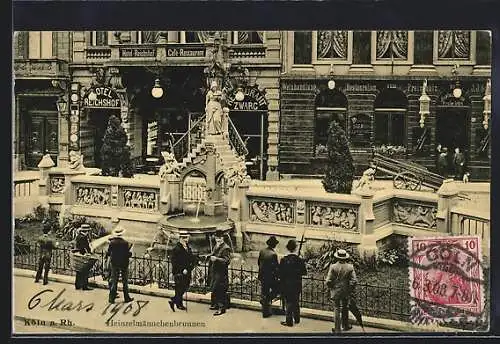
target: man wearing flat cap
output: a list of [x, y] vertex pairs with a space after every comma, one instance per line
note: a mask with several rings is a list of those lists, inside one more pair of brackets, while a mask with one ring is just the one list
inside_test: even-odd
[[175, 313], [175, 305], [178, 309], [185, 310], [187, 309], [183, 304], [183, 295], [188, 290], [191, 280], [191, 273], [195, 266], [196, 266], [197, 260], [193, 254], [191, 248], [188, 243], [190, 235], [188, 231], [181, 231], [179, 234], [179, 241], [172, 250], [171, 255], [172, 272], [174, 277], [175, 287], [175, 294], [169, 302], [170, 307]]
[[285, 302], [286, 320], [281, 322], [281, 325], [291, 327], [295, 324], [300, 324], [300, 313], [299, 300], [302, 289], [302, 276], [307, 274], [305, 263], [296, 253], [297, 245], [295, 240], [292, 239], [288, 241], [286, 247], [289, 253], [281, 259], [279, 267], [280, 289]]
[[110, 257], [111, 268], [110, 279], [110, 284], [109, 303], [114, 303], [117, 296], [118, 281], [120, 276], [122, 281], [124, 298], [124, 302], [130, 302], [134, 300], [129, 296], [128, 279], [128, 271], [129, 259], [132, 255], [131, 249], [132, 245], [122, 237], [126, 230], [122, 227], [118, 226], [112, 231], [112, 238], [110, 239], [106, 257]]
[[[91, 252], [89, 237], [89, 234], [91, 229], [89, 224], [82, 224], [78, 230], [77, 235], [75, 239], [75, 251], [83, 255]], [[88, 285], [88, 279], [91, 267], [87, 266], [76, 272], [75, 283], [75, 288], [78, 290], [93, 290]]]
[[279, 242], [274, 235], [272, 236], [266, 241], [267, 247], [261, 250], [259, 253], [258, 263], [259, 269], [258, 277], [261, 283], [261, 294], [262, 316], [266, 318], [272, 315], [270, 307], [273, 297], [277, 295], [278, 284], [279, 282], [279, 274], [278, 267], [279, 267], [277, 254], [274, 250]]
[[216, 243], [209, 259], [209, 273], [211, 280], [211, 290], [213, 302], [214, 304], [209, 308], [218, 310], [214, 314], [214, 316], [218, 316], [224, 314], [228, 306], [228, 292], [229, 282], [228, 269], [231, 257], [231, 249], [224, 241], [224, 232], [218, 229], [215, 233], [215, 239]]
[[343, 325], [342, 330], [346, 331], [350, 329], [348, 322], [348, 314], [349, 296], [356, 283], [356, 275], [353, 265], [348, 262], [350, 256], [346, 250], [342, 249], [338, 249], [334, 254], [334, 258], [338, 261], [331, 265], [325, 280], [326, 284], [330, 289], [330, 296], [332, 300], [334, 309], [334, 321], [335, 327], [331, 330], [335, 333], [341, 333], [341, 325]]

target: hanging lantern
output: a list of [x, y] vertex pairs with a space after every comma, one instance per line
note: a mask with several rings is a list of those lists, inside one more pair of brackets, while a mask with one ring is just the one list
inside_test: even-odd
[[235, 96], [235, 100], [239, 102], [243, 101], [245, 97], [245, 96], [241, 87], [239, 87]]
[[420, 109], [419, 113], [420, 115], [420, 119], [419, 123], [421, 128], [424, 128], [424, 125], [426, 117], [430, 114], [430, 97], [427, 95], [426, 90], [427, 84], [427, 80], [424, 80], [422, 88], [422, 93], [419, 99], [420, 105]]
[[164, 93], [160, 83], [160, 79], [156, 77], [154, 85], [151, 91], [151, 95], [155, 98], [158, 99], [162, 97]]
[[485, 130], [489, 129], [488, 128], [489, 117], [491, 116], [491, 81], [489, 78], [486, 85], [485, 95], [483, 98], [484, 104], [484, 108], [483, 112], [484, 118], [483, 123], [482, 123]]

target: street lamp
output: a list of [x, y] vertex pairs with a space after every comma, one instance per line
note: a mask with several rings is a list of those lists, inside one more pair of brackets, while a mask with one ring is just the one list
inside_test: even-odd
[[327, 84], [329, 89], [331, 90], [335, 89], [335, 82], [333, 77], [334, 75], [334, 73], [333, 62], [330, 66], [330, 73], [329, 71], [330, 78]]
[[158, 78], [156, 78], [154, 84], [154, 85], [151, 91], [151, 94], [154, 98], [158, 99], [162, 97], [164, 93], [160, 83], [160, 79]]
[[56, 104], [57, 104], [57, 108], [60, 115], [62, 116], [66, 116], [67, 112], [67, 102], [64, 96], [60, 96]]
[[427, 80], [424, 80], [422, 88], [422, 93], [419, 99], [420, 105], [420, 109], [419, 113], [421, 117], [419, 122], [421, 128], [424, 128], [424, 125], [426, 117], [430, 114], [430, 97], [427, 95], [426, 90], [427, 84]]
[[239, 102], [243, 101], [245, 96], [241, 87], [238, 87], [237, 92], [235, 96], [235, 100]]
[[491, 115], [491, 81], [489, 78], [486, 85], [485, 95], [483, 98], [484, 104], [484, 108], [483, 112], [484, 118], [483, 123], [482, 123], [485, 130], [487, 130], [489, 125], [488, 122]]
[[452, 67], [452, 73], [455, 77], [456, 80], [455, 87], [453, 90], [453, 95], [456, 99], [460, 99], [462, 95], [462, 90], [457, 76], [458, 74], [458, 70], [459, 66], [460, 65], [456, 64]]

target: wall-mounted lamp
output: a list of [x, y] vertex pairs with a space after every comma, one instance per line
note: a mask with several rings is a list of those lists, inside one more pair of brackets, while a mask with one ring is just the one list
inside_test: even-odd
[[245, 97], [244, 92], [243, 94], [243, 89], [240, 87], [238, 87], [237, 92], [235, 96], [235, 100], [239, 102], [243, 101]]
[[158, 78], [156, 78], [154, 84], [154, 85], [151, 91], [151, 95], [155, 98], [158, 99], [162, 97], [164, 93], [162, 86], [161, 88], [160, 79]]
[[421, 128], [425, 128], [424, 127], [426, 117], [430, 114], [430, 97], [427, 95], [426, 90], [427, 84], [427, 80], [424, 80], [422, 88], [422, 93], [419, 99], [420, 105], [420, 109], [419, 113], [420, 115], [420, 119], [419, 123]]
[[483, 96], [484, 105], [483, 116], [484, 114], [483, 126], [485, 130], [487, 130], [489, 125], [489, 118], [491, 115], [491, 81], [489, 78], [486, 85], [485, 94], [484, 98]]
[[67, 114], [67, 102], [64, 96], [60, 96], [57, 102], [56, 101], [57, 109], [58, 111], [61, 116], [66, 116]]
[[327, 84], [329, 89], [332, 90], [335, 88], [335, 82], [333, 77], [334, 75], [334, 71], [333, 64], [330, 65], [330, 70], [329, 74], [330, 76], [329, 80]]
[[458, 70], [459, 66], [460, 65], [456, 64], [452, 67], [452, 71], [451, 72], [454, 76], [456, 80], [455, 86], [452, 93], [453, 93], [453, 96], [457, 99], [461, 98], [462, 94], [462, 90], [457, 76], [458, 74]]

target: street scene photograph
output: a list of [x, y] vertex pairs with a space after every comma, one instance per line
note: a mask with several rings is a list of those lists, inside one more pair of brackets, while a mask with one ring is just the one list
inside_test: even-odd
[[236, 335], [256, 334], [354, 336], [438, 333], [487, 333], [490, 329], [490, 232], [492, 32], [484, 30], [394, 30], [228, 31], [13, 31], [12, 146], [12, 335], [128, 334], [181, 335], [209, 334]]

